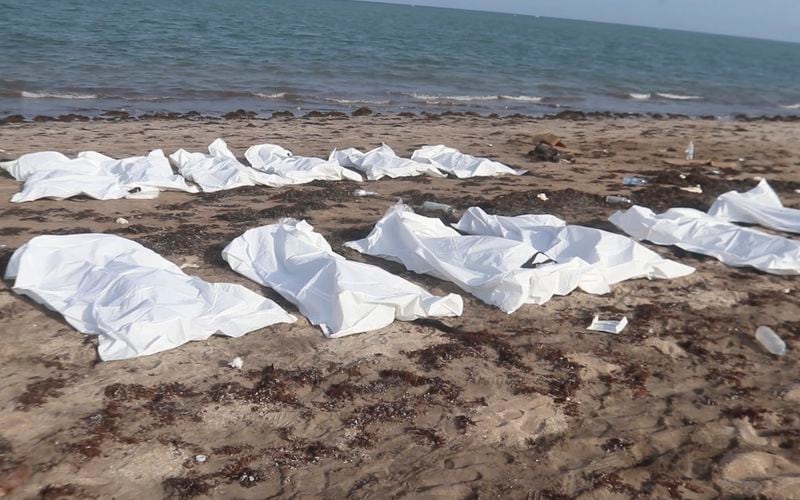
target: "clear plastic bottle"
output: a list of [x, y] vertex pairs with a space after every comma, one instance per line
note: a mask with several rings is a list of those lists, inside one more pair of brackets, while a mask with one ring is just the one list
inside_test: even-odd
[[685, 151], [686, 155], [686, 160], [694, 160], [695, 154], [695, 148], [693, 142], [694, 141], [690, 141]]
[[635, 176], [626, 176], [623, 180], [623, 184], [627, 186], [642, 186], [648, 183], [647, 179], [641, 177]]
[[434, 211], [441, 211], [447, 213], [451, 213], [455, 210], [450, 205], [434, 202], [429, 201], [425, 201], [422, 205], [423, 209]]
[[606, 202], [610, 204], [631, 204], [631, 200], [625, 197], [613, 195], [610, 195], [605, 198]]
[[775, 355], [782, 356], [786, 354], [786, 344], [772, 329], [766, 326], [759, 326], [757, 329], [755, 334], [756, 338], [766, 350]]

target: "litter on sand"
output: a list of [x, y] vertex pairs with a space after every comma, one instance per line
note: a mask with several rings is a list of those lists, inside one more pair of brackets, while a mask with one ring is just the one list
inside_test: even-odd
[[127, 219], [120, 217], [115, 220], [115, 223], [122, 225], [126, 225], [130, 223], [129, 222]]
[[17, 160], [0, 163], [0, 167], [17, 180], [24, 182], [22, 190], [10, 199], [16, 203], [27, 202], [45, 198], [65, 199], [81, 195], [100, 200], [128, 198], [139, 199], [152, 199], [158, 197], [160, 191], [171, 190], [194, 193], [198, 191], [196, 187], [187, 185], [183, 177], [174, 174], [168, 160], [161, 150], [154, 150], [146, 156], [131, 157], [119, 160], [93, 151], [81, 152], [73, 159], [57, 152], [42, 152], [23, 155]]
[[334, 252], [325, 239], [304, 221], [285, 219], [279, 223], [252, 229], [232, 241], [222, 252], [223, 259], [227, 261], [233, 270], [260, 284], [272, 288], [299, 308], [312, 324], [318, 325], [327, 337], [338, 337], [380, 329], [391, 324], [395, 319], [406, 321], [427, 317], [452, 317], [462, 315], [463, 301], [459, 295], [435, 296], [415, 284], [372, 265], [348, 260]]
[[699, 185], [695, 185], [697, 186], [681, 187], [679, 188], [680, 190], [696, 194], [702, 194], [703, 192], [703, 188]]
[[755, 335], [760, 344], [769, 352], [775, 355], [782, 356], [786, 354], [786, 344], [770, 327], [764, 326], [759, 326], [756, 331]]
[[236, 369], [242, 369], [243, 365], [243, 360], [242, 358], [237, 356], [227, 365], [230, 367]]
[[496, 216], [488, 214], [479, 207], [469, 208], [454, 227], [463, 233], [499, 237], [527, 243], [553, 261], [563, 263], [578, 258], [595, 268], [610, 285], [626, 280], [640, 278], [672, 279], [689, 275], [696, 270], [692, 267], [667, 259], [628, 237], [589, 227], [568, 224], [559, 218], [549, 215]]
[[349, 180], [360, 182], [364, 179], [359, 174], [351, 170], [344, 168], [337, 162], [310, 157], [294, 156], [292, 152], [279, 146], [271, 144], [263, 144], [250, 147], [245, 153], [245, 157], [253, 168], [266, 173], [275, 175], [283, 179], [285, 185], [293, 185], [302, 184], [318, 180], [330, 181]]
[[273, 324], [295, 322], [294, 318], [273, 302], [239, 285], [222, 283], [208, 283], [199, 278], [186, 275], [176, 266], [159, 255], [135, 242], [118, 236], [105, 234], [78, 234], [74, 235], [35, 237], [13, 253], [4, 278], [14, 281], [12, 290], [63, 315], [66, 322], [84, 334], [98, 335], [98, 352], [101, 360], [118, 360], [158, 353], [194, 340], [203, 340], [216, 333], [236, 337]]
[[528, 173], [527, 169], [515, 170], [499, 162], [462, 153], [456, 149], [440, 145], [424, 146], [413, 153], [411, 159], [418, 162], [430, 164], [439, 170], [450, 174], [460, 179], [475, 177], [506, 175], [522, 175]]
[[587, 330], [616, 334], [620, 334], [628, 324], [627, 317], [624, 317], [620, 320], [600, 320], [599, 315], [595, 315], [591, 323], [587, 328]]
[[761, 180], [757, 186], [751, 190], [744, 193], [733, 191], [720, 195], [715, 201], [709, 210], [709, 215], [733, 222], [756, 224], [773, 229], [787, 232], [800, 233], [800, 209], [796, 209], [784, 207], [778, 196], [765, 179]]
[[263, 185], [275, 187], [285, 185], [287, 181], [279, 175], [265, 173], [246, 166], [237, 160], [235, 156], [229, 149], [224, 140], [218, 138], [209, 145], [208, 149], [209, 153], [191, 153], [181, 149], [170, 155], [170, 159], [174, 162], [183, 176], [187, 179], [198, 184], [203, 192], [214, 192], [246, 186]]
[[335, 150], [330, 154], [329, 161], [338, 163], [343, 167], [354, 168], [364, 173], [368, 180], [378, 180], [385, 177], [396, 178], [425, 175], [442, 178], [447, 176], [430, 164], [399, 157], [388, 145], [384, 144], [379, 147], [365, 153], [353, 148], [341, 150]]
[[783, 275], [793, 275], [800, 274], [800, 241], [790, 239], [739, 226], [690, 208], [673, 208], [657, 216], [651, 209], [635, 206], [624, 212], [617, 212], [608, 219], [615, 225], [637, 240], [647, 240], [659, 245], [674, 245], [688, 251], [711, 256], [728, 265], [736, 267], [749, 266], [768, 273]]
[[390, 208], [365, 239], [347, 243], [346, 246], [360, 252], [402, 263], [409, 270], [452, 282], [487, 303], [498, 307], [509, 314], [525, 304], [543, 304], [555, 295], [566, 295], [578, 287], [589, 293], [601, 294], [609, 292], [608, 285], [600, 273], [580, 259], [573, 259], [560, 264], [547, 264], [534, 268], [523, 267], [533, 262], [538, 250], [527, 243], [491, 236], [465, 236], [446, 226], [437, 218], [429, 218], [416, 214], [404, 204], [399, 203]]

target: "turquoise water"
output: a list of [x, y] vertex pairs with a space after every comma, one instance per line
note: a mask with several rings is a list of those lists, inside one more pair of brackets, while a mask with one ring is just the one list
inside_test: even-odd
[[87, 0], [0, 0], [0, 116], [17, 113], [28, 115], [73, 112], [91, 114], [115, 108], [134, 112], [194, 110], [214, 114], [241, 108], [266, 113], [276, 110], [351, 109], [364, 105], [382, 111], [465, 111], [540, 114], [566, 109], [727, 115], [800, 114], [800, 45], [786, 43], [565, 20], [339, 0], [151, 0], [98, 2]]

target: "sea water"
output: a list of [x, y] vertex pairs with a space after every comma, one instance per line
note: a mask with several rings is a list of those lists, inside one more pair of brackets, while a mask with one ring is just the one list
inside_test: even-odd
[[132, 113], [170, 111], [218, 114], [240, 108], [263, 113], [279, 110], [351, 110], [364, 105], [378, 111], [469, 111], [505, 114], [545, 114], [564, 110], [677, 113], [714, 116], [800, 114], [800, 44], [537, 17], [341, 0], [146, 0], [102, 2], [87, 0], [0, 0], [0, 116], [73, 113], [94, 114], [108, 110], [124, 110]]

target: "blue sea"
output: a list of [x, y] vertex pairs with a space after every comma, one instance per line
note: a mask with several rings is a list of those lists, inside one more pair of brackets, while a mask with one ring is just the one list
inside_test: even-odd
[[800, 44], [536, 17], [340, 0], [140, 0], [99, 2], [91, 0], [0, 0], [0, 116], [76, 113], [92, 115], [109, 110], [123, 110], [135, 114], [158, 111], [222, 113], [241, 108], [268, 115], [271, 111], [350, 110], [366, 105], [376, 111], [472, 111], [483, 113], [543, 115], [564, 110], [677, 113], [726, 117], [740, 113], [751, 115], [800, 114]]

